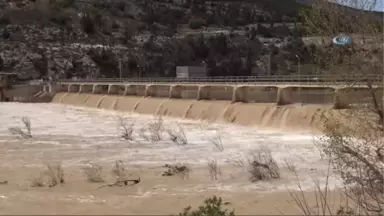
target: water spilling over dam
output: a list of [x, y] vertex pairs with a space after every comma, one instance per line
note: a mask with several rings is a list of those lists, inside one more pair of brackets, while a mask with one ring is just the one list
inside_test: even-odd
[[[57, 92], [53, 99], [54, 103], [66, 104], [139, 113], [141, 114], [162, 115], [180, 118], [198, 119], [210, 121], [220, 121], [264, 128], [272, 128], [282, 130], [295, 130], [318, 131], [322, 129], [322, 115], [332, 115], [332, 118], [337, 118], [341, 112], [352, 104], [361, 103], [369, 99], [370, 93], [366, 87], [362, 86], [349, 87], [312, 85], [301, 85], [245, 84], [236, 85], [226, 84], [153, 84], [131, 83], [127, 84], [75, 83], [63, 83], [55, 87]], [[377, 99], [382, 100], [382, 88], [375, 88]]]
[[331, 106], [303, 106], [297, 105], [278, 107], [273, 104], [232, 103], [229, 101], [203, 101], [160, 98], [151, 98], [128, 96], [105, 95], [91, 94], [65, 93], [57, 93], [52, 101], [56, 103], [83, 106], [93, 108], [111, 109], [119, 111], [134, 112], [142, 114], [158, 115], [162, 115], [180, 118], [186, 118], [198, 120], [217, 121], [222, 121], [244, 125], [254, 125], [265, 128], [284, 129], [282, 130], [295, 129], [311, 130], [319, 127], [321, 113], [326, 110], [330, 110]]

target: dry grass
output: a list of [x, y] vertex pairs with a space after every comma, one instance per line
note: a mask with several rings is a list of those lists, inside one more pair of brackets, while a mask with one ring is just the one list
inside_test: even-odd
[[22, 117], [21, 120], [22, 124], [23, 123], [25, 130], [19, 127], [12, 127], [8, 129], [10, 132], [12, 134], [22, 138], [27, 139], [32, 138], [31, 122], [29, 118], [27, 117]]
[[149, 138], [151, 137], [146, 134], [147, 132], [147, 130], [145, 128], [141, 128], [139, 131], [138, 136], [139, 134], [139, 137], [147, 141], [148, 141], [152, 140]]
[[122, 160], [119, 160], [115, 161], [114, 167], [112, 169], [112, 174], [114, 174], [117, 178], [118, 179], [125, 179], [126, 177], [131, 175], [125, 167], [125, 166]]
[[59, 185], [65, 183], [64, 176], [64, 171], [60, 162], [56, 163], [50, 163], [46, 164], [46, 166], [47, 170], [43, 171], [38, 176], [31, 179], [31, 187], [54, 187]]
[[220, 134], [216, 134], [213, 138], [210, 139], [210, 141], [218, 150], [222, 152], [223, 150], [224, 152], [224, 148], [222, 139]]
[[90, 166], [88, 167], [84, 167], [83, 170], [88, 182], [95, 183], [101, 183], [105, 182], [104, 178], [102, 176], [102, 166], [97, 164], [90, 164]]
[[45, 183], [44, 176], [41, 172], [39, 176], [33, 177], [30, 179], [31, 185], [31, 187], [45, 187]]
[[235, 168], [245, 169], [246, 167], [246, 165], [243, 159], [239, 158], [231, 160], [231, 162]]
[[122, 138], [126, 140], [133, 140], [133, 134], [134, 128], [133, 130], [134, 124], [135, 123], [128, 124], [126, 119], [122, 118], [124, 117], [119, 117], [119, 127], [123, 129], [121, 137]]
[[289, 172], [294, 173], [298, 172], [297, 171], [296, 167], [293, 163], [292, 160], [286, 158], [285, 160], [284, 158], [285, 166]]
[[157, 116], [156, 118], [155, 116], [155, 121], [152, 123], [148, 125], [148, 129], [150, 133], [150, 139], [153, 141], [159, 141], [163, 139], [162, 134], [164, 129], [163, 126], [163, 121], [162, 116]]
[[169, 136], [171, 141], [177, 145], [186, 145], [188, 142], [186, 135], [183, 129], [179, 124], [178, 126], [178, 131], [169, 129], [167, 132]]
[[64, 176], [64, 171], [60, 162], [58, 163], [49, 163], [45, 166], [47, 166], [46, 176], [48, 176], [48, 186], [51, 187], [52, 187], [65, 183]]
[[361, 209], [359, 204], [353, 203], [350, 199], [346, 192], [341, 192], [340, 198], [341, 197], [340, 203], [337, 203], [337, 205], [334, 205], [331, 199], [333, 197], [330, 193], [329, 182], [331, 163], [328, 163], [328, 170], [325, 176], [325, 181], [324, 186], [320, 185], [319, 181], [312, 178], [312, 180], [315, 186], [314, 190], [315, 196], [315, 203], [309, 203], [308, 199], [303, 189], [296, 171], [294, 173], [296, 178], [297, 186], [299, 190], [295, 191], [288, 190], [293, 200], [295, 205], [299, 208], [303, 215], [307, 216], [318, 215], [326, 216], [330, 215], [341, 216], [364, 215], [370, 215], [369, 213]]
[[[149, 124], [147, 128], [145, 130], [144, 128], [140, 130], [139, 135], [139, 136], [145, 140], [150, 141], [156, 142], [162, 140], [163, 138], [163, 133], [164, 129], [162, 116], [157, 116], [153, 122]], [[147, 130], [149, 133], [149, 135], [146, 134]]]
[[273, 158], [271, 152], [268, 148], [264, 147], [261, 148], [255, 151], [251, 152], [252, 157], [248, 159], [249, 168], [248, 171], [251, 175], [250, 179], [252, 182], [269, 180], [274, 179], [279, 179], [280, 177], [280, 170], [276, 162]]
[[218, 164], [217, 160], [213, 159], [212, 160], [208, 160], [207, 163], [209, 171], [210, 176], [212, 180], [218, 180], [218, 177], [222, 174], [221, 171], [221, 170]]

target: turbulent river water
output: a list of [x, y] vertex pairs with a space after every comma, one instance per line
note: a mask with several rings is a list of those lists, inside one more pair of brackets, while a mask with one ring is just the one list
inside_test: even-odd
[[[125, 196], [139, 198], [163, 195], [188, 196], [210, 192], [235, 197], [240, 193], [245, 198], [250, 193], [277, 193], [296, 189], [299, 181], [303, 190], [314, 190], [314, 181], [324, 182], [328, 167], [327, 162], [322, 159], [314, 143], [316, 137], [309, 133], [284, 133], [234, 125], [163, 117], [163, 129], [160, 141], [148, 141], [143, 134], [149, 135], [149, 124], [160, 121], [151, 116], [100, 109], [85, 108], [59, 104], [0, 103], [0, 178], [9, 180], [9, 186], [0, 193], [0, 200], [4, 205], [0, 209], [4, 213], [23, 213], [23, 210], [13, 210], [15, 203], [22, 203], [34, 213], [42, 212], [35, 206], [47, 202], [42, 200], [41, 195], [52, 200], [48, 203], [60, 203], [64, 202], [92, 204], [102, 202], [111, 209], [101, 212], [116, 213], [117, 209], [124, 209], [122, 203], [117, 205], [116, 197], [121, 191], [103, 189], [103, 193], [95, 192], [94, 186], [87, 184], [80, 168], [89, 162], [101, 164], [105, 167], [105, 176], [111, 175], [108, 170], [116, 160], [122, 160], [134, 175], [144, 178], [142, 186], [132, 187]], [[64, 168], [68, 170], [66, 189], [31, 189], [29, 181], [32, 175], [50, 161], [61, 161]], [[268, 149], [280, 167], [281, 179], [269, 181], [250, 182], [247, 161], [257, 154], [260, 148]], [[188, 164], [192, 170], [190, 179], [184, 180], [161, 176], [163, 164]], [[23, 127], [20, 119], [24, 116], [30, 118], [33, 138], [29, 139], [21, 139], [9, 133], [9, 127]], [[167, 131], [179, 131], [181, 128], [184, 132], [188, 143], [184, 145], [178, 145], [172, 142]], [[216, 181], [210, 178], [207, 164], [208, 160], [216, 160], [221, 169], [220, 177]], [[133, 141], [121, 139], [122, 130], [120, 122], [122, 118], [127, 125], [133, 125]], [[55, 210], [51, 207], [51, 212], [70, 213], [80, 213], [84, 210]], [[337, 187], [339, 180], [332, 174], [330, 181], [332, 187]], [[151, 213], [151, 211], [129, 210], [123, 213]], [[213, 144], [219, 142], [223, 149], [218, 148]], [[297, 178], [292, 171], [293, 166], [298, 176]], [[85, 199], [84, 195], [94, 197]], [[74, 182], [79, 182], [79, 186], [75, 186]]]

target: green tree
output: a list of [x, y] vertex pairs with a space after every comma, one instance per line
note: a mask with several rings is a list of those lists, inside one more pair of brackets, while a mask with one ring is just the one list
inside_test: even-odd
[[222, 208], [223, 204], [222, 199], [219, 197], [218, 199], [215, 195], [214, 197], [206, 199], [204, 202], [204, 205], [200, 206], [197, 210], [192, 211], [190, 206], [184, 209], [183, 213], [179, 213], [179, 216], [235, 216], [234, 211], [223, 210]]
[[96, 33], [96, 28], [94, 23], [89, 13], [84, 14], [81, 18], [81, 23], [83, 31], [87, 34], [91, 35]]

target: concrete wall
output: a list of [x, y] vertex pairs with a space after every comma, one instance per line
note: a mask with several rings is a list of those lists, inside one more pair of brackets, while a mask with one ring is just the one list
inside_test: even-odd
[[69, 86], [70, 85], [64, 84], [60, 84], [56, 86], [56, 90], [59, 92], [68, 92]]
[[97, 84], [93, 86], [93, 94], [108, 94], [109, 88], [110, 85], [103, 85]]
[[187, 85], [189, 86], [182, 85], [181, 94], [181, 98], [186, 99], [196, 99], [198, 98], [199, 86], [195, 85], [197, 86], [193, 86]]
[[71, 84], [70, 86], [69, 84], [68, 91], [69, 92], [80, 92], [80, 85], [75, 84]]
[[236, 87], [228, 85], [220, 86], [216, 86], [210, 86], [208, 94], [209, 94], [209, 100], [232, 100], [233, 94], [233, 92]]
[[170, 95], [171, 87], [173, 86], [169, 85], [147, 85], [145, 96], [148, 97], [164, 97], [168, 98]]
[[80, 84], [80, 93], [93, 93], [93, 85], [86, 84], [82, 84], [81, 86]]
[[[13, 101], [29, 101], [32, 97], [44, 89], [42, 88], [44, 87], [36, 85], [30, 86], [31, 85], [26, 85], [24, 86], [14, 86], [10, 89], [8, 89], [4, 90], [4, 100]], [[68, 87], [67, 90], [68, 92]]]
[[233, 97], [233, 102], [237, 102], [256, 103], [275, 103], [276, 101], [278, 91], [278, 87], [274, 86], [267, 86], [263, 87], [246, 85], [247, 86], [240, 86], [235, 89]]
[[290, 99], [286, 98], [286, 99], [295, 103], [316, 104], [329, 104], [333, 103], [335, 95], [335, 89], [331, 88], [321, 87], [288, 87], [287, 86], [286, 91], [290, 91], [289, 95]]
[[147, 86], [148, 85], [133, 85], [135, 89], [136, 95], [139, 96], [146, 96], [147, 93], [146, 93], [148, 89]]
[[110, 85], [109, 84], [108, 89], [107, 91], [108, 95], [119, 95], [119, 85]]
[[[231, 85], [219, 85], [211, 84], [207, 85], [177, 84], [70, 84], [68, 85], [59, 85], [55, 88], [60, 92], [73, 92], [112, 95], [131, 95], [147, 97], [156, 97], [203, 100], [225, 100], [234, 102], [255, 103], [275, 103], [278, 105], [285, 105], [297, 103], [310, 104], [333, 104], [334, 108], [347, 108], [351, 104], [369, 102], [370, 93], [367, 88], [360, 87], [352, 88], [337, 88], [313, 86], [279, 86]], [[376, 95], [379, 103], [383, 103], [383, 88], [376, 88]]]

